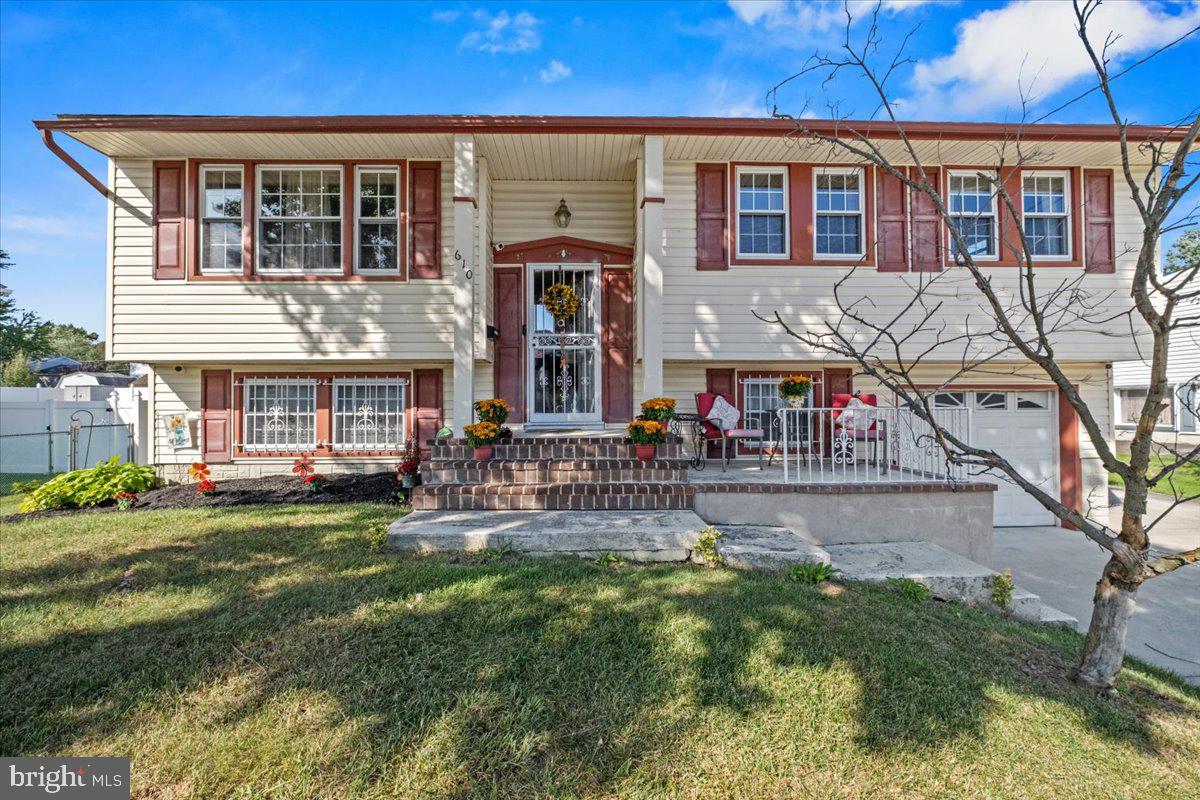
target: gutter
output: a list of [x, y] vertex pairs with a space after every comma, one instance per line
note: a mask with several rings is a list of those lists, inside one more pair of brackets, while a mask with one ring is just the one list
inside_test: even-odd
[[46, 147], [107, 199], [113, 199], [106, 185], [102, 181], [89, 171], [62, 148], [54, 139], [52, 129], [41, 129], [42, 139]]

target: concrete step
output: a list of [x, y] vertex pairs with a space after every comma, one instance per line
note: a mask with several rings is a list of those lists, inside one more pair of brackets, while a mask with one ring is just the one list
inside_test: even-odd
[[692, 510], [694, 489], [686, 483], [631, 483], [470, 484], [442, 484], [424, 485], [414, 489], [411, 499], [414, 510], [494, 511], [545, 510], [616, 511], [647, 510]]
[[632, 561], [683, 561], [689, 558], [697, 537], [706, 524], [691, 511], [600, 511], [596, 512], [560, 511], [487, 511], [483, 512], [415, 511], [390, 525], [387, 542], [391, 549], [417, 552], [470, 551], [511, 548], [520, 552], [536, 555], [566, 554], [593, 557], [611, 553]]
[[424, 482], [440, 484], [537, 484], [560, 483], [679, 483], [687, 480], [687, 464], [682, 460], [658, 459], [644, 462], [636, 459], [603, 459], [581, 460], [541, 459], [535, 460], [500, 461], [448, 460], [426, 462], [422, 467]]
[[[609, 436], [579, 437], [514, 438], [510, 441], [493, 444], [493, 461], [536, 460], [551, 460], [636, 459], [635, 446], [618, 437]], [[461, 439], [436, 440], [431, 446], [431, 462], [473, 460], [475, 450]], [[657, 446], [656, 459], [680, 459], [685, 457], [680, 441], [669, 441]]]
[[738, 568], [766, 570], [782, 570], [793, 564], [805, 562], [830, 563], [830, 557], [825, 548], [805, 540], [784, 527], [724, 525], [718, 528], [722, 534], [717, 543], [718, 552], [723, 556], [727, 565]]

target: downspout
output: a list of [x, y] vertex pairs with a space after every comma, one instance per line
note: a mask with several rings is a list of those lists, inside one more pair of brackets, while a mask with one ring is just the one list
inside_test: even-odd
[[41, 129], [43, 143], [47, 148], [79, 175], [107, 199], [111, 199], [109, 191], [103, 182], [90, 172], [61, 147], [53, 138], [53, 131], [48, 129]]

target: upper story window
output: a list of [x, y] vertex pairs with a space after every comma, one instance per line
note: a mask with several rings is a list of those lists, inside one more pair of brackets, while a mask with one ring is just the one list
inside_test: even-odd
[[342, 271], [341, 252], [342, 239], [341, 210], [342, 174], [339, 168], [263, 167], [259, 169], [259, 215], [258, 270], [263, 273], [338, 273]]
[[864, 212], [863, 189], [863, 171], [857, 168], [841, 169], [828, 168], [818, 170], [815, 175], [815, 255], [830, 257], [858, 257], [863, 255], [863, 218]]
[[788, 253], [788, 226], [787, 177], [785, 167], [738, 168], [737, 215], [738, 226], [737, 251], [739, 256], [785, 257]]
[[399, 171], [395, 168], [364, 167], [358, 170], [358, 210], [356, 271], [366, 274], [395, 274], [400, 270], [399, 203]]
[[[976, 258], [993, 259], [997, 257], [997, 225], [995, 200], [991, 180], [977, 173], [957, 173], [951, 172], [949, 176], [949, 209], [952, 223], [966, 244], [966, 253]], [[952, 254], [956, 257], [961, 255], [958, 243], [951, 237]]]
[[243, 175], [241, 167], [233, 166], [202, 166], [199, 177], [202, 186], [200, 228], [200, 268], [202, 273], [241, 273], [243, 269], [242, 259]]
[[1022, 195], [1022, 211], [1024, 235], [1031, 255], [1049, 258], [1069, 258], [1071, 249], [1070, 232], [1069, 174], [1065, 172], [1045, 172], [1039, 171], [1026, 173], [1023, 178]]

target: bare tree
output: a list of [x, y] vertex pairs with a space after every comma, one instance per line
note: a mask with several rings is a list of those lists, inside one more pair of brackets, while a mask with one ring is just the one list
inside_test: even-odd
[[[1169, 485], [1182, 464], [1196, 463], [1200, 448], [1185, 449], [1152, 441], [1156, 421], [1170, 399], [1166, 377], [1169, 336], [1173, 330], [1200, 325], [1200, 316], [1188, 302], [1200, 296], [1196, 263], [1165, 276], [1156, 268], [1159, 237], [1173, 227], [1196, 224], [1196, 211], [1179, 214], [1198, 177], [1189, 158], [1200, 134], [1200, 114], [1193, 108], [1183, 121], [1151, 138], [1133, 136], [1114, 99], [1109, 53], [1117, 38], [1109, 34], [1098, 50], [1089, 36], [1089, 24], [1100, 0], [1075, 1], [1076, 33], [1095, 70], [1096, 86], [1112, 117], [1119, 150], [1118, 183], [1123, 182], [1144, 229], [1139, 244], [1113, 256], [1137, 261], [1129, 281], [1129, 301], [1115, 302], [1110, 282], [1097, 282], [1081, 270], [1035, 270], [1036, 244], [1017, 223], [998, 246], [1016, 263], [1006, 279], [977, 258], [966, 228], [957, 223], [934, 171], [942, 162], [937, 143], [909, 138], [888, 84], [911, 59], [904, 54], [911, 32], [890, 58], [882, 55], [878, 5], [857, 40], [848, 6], [843, 44], [836, 53], [814, 55], [802, 70], [775, 87], [767, 98], [775, 116], [795, 122], [789, 137], [802, 148], [858, 161], [895, 180], [936, 215], [939, 240], [948, 233], [953, 268], [935, 272], [908, 272], [902, 279], [911, 291], [900, 309], [885, 312], [855, 287], [853, 267], [836, 284], [834, 294], [841, 315], [806, 328], [789, 322], [777, 311], [759, 318], [779, 327], [812, 349], [853, 361], [859, 373], [878, 382], [927, 423], [948, 462], [1009, 480], [1109, 554], [1094, 594], [1093, 614], [1076, 680], [1098, 690], [1111, 691], [1123, 660], [1128, 619], [1141, 583], [1200, 559], [1200, 549], [1155, 557], [1148, 537], [1157, 520], [1147, 520], [1147, 492], [1155, 486]], [[1120, 527], [1115, 530], [1051, 493], [1002, 456], [939, 424], [932, 400], [941, 388], [977, 373], [1018, 372], [1029, 365], [1047, 376], [1078, 416], [1082, 431], [1107, 471], [1120, 476], [1125, 485]], [[1128, 464], [1119, 459], [1100, 417], [1090, 408], [1055, 348], [1065, 335], [1083, 332], [1097, 337], [1136, 334], [1149, 344], [1150, 386], [1137, 419]], [[810, 122], [809, 113], [781, 114], [776, 106], [779, 88], [803, 76], [817, 76], [827, 84], [845, 74], [867, 82], [878, 104], [868, 125], [849, 122], [831, 105], [835, 124]], [[1028, 88], [1022, 88], [1022, 118], [990, 146], [994, 168], [977, 174], [1008, 220], [1021, 220], [1012, 180], [1021, 169], [1048, 163], [1044, 145], [1023, 136], [1029, 125]], [[943, 370], [948, 359], [954, 368], [936, 387], [928, 383], [934, 361]], [[976, 299], [978, 311], [962, 315], [963, 299]], [[1172, 506], [1193, 499], [1176, 492]], [[1155, 450], [1166, 462], [1152, 467]]]

